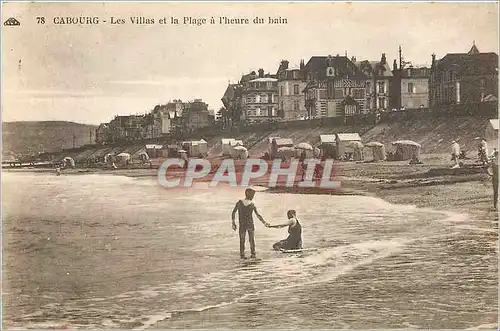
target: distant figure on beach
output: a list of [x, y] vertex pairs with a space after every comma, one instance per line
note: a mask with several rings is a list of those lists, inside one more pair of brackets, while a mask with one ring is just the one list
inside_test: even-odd
[[288, 220], [286, 223], [277, 225], [269, 225], [270, 228], [279, 228], [288, 227], [289, 236], [285, 239], [278, 242], [273, 245], [273, 250], [279, 250], [286, 249], [284, 250], [302, 249], [302, 228], [300, 223], [296, 217], [296, 210], [288, 210], [287, 215]]
[[302, 171], [302, 179], [300, 180], [304, 181], [304, 177], [307, 169], [307, 164], [305, 162], [307, 156], [305, 150], [300, 154], [299, 159], [300, 164]]
[[479, 159], [482, 163], [484, 165], [488, 163], [488, 148], [486, 140], [483, 138], [482, 138], [479, 144], [478, 149], [478, 157]]
[[497, 210], [498, 198], [498, 181], [499, 183], [498, 174], [498, 166], [499, 168], [498, 160], [499, 156], [498, 155], [498, 149], [497, 151], [495, 147], [494, 151], [491, 156], [492, 156], [492, 167], [493, 173], [492, 177], [493, 191], [493, 206], [494, 210]]
[[255, 240], [254, 236], [255, 230], [252, 216], [254, 212], [258, 218], [267, 228], [269, 225], [258, 212], [256, 207], [252, 201], [255, 195], [255, 190], [248, 188], [245, 191], [245, 199], [238, 201], [235, 206], [232, 212], [232, 227], [235, 232], [237, 228], [235, 221], [235, 216], [238, 211], [239, 221], [239, 229], [240, 251], [240, 255], [241, 259], [246, 259], [245, 252], [245, 245], [246, 233], [248, 232], [251, 254], [250, 258], [256, 258], [255, 244]]
[[460, 148], [459, 144], [454, 140], [452, 143], [451, 147], [452, 151], [451, 155], [453, 156], [451, 158], [454, 163], [455, 163], [452, 168], [459, 168], [460, 166], [459, 164]]
[[61, 175], [61, 171], [60, 167], [56, 167], [56, 175], [59, 176]]

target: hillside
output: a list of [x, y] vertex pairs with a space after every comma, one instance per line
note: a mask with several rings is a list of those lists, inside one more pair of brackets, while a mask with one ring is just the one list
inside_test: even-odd
[[[363, 143], [374, 141], [383, 142], [390, 151], [391, 147], [390, 143], [397, 140], [412, 140], [421, 144], [422, 148], [421, 152], [425, 154], [440, 153], [450, 153], [451, 140], [458, 140], [462, 149], [471, 152], [475, 152], [478, 144], [473, 138], [484, 135], [488, 123], [488, 119], [477, 117], [457, 117], [453, 118], [423, 118], [416, 120], [393, 123], [381, 123], [375, 126], [355, 127], [350, 126], [338, 127], [325, 127], [294, 129], [288, 129], [240, 135], [235, 137], [244, 141], [245, 145], [250, 148], [250, 154], [256, 156], [262, 155], [268, 148], [268, 137], [277, 136], [284, 138], [292, 138], [294, 143], [307, 142], [317, 146], [321, 134], [357, 132], [361, 135]], [[222, 151], [219, 137], [209, 140], [210, 154], [217, 155]], [[224, 138], [232, 138], [230, 134], [225, 134]]]
[[73, 148], [73, 134], [74, 136], [74, 146], [77, 147], [90, 143], [90, 132], [92, 129], [92, 140], [95, 140], [95, 132], [96, 126], [63, 121], [29, 121], [24, 122], [6, 122], [2, 123], [2, 132], [3, 152], [27, 153], [44, 152], [55, 152], [65, 148]]

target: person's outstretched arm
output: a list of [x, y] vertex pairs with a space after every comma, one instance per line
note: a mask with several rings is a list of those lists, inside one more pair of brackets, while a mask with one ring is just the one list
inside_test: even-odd
[[234, 209], [233, 207], [232, 216], [232, 226], [233, 230], [236, 230], [237, 228], [237, 224], [236, 226], [235, 219], [236, 213], [238, 209], [238, 205], [240, 202], [239, 200], [235, 205]]
[[266, 222], [263, 218], [258, 212], [256, 207], [254, 205], [254, 211], [257, 217], [266, 227], [270, 227], [270, 224]]
[[294, 224], [293, 220], [291, 219], [290, 218], [287, 222], [287, 223], [275, 225], [271, 225], [268, 227], [273, 228], [282, 228], [287, 227]]

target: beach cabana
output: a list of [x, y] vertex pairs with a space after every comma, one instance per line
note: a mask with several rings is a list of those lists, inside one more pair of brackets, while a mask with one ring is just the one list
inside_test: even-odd
[[281, 159], [286, 162], [290, 161], [291, 159], [295, 158], [295, 148], [291, 147], [281, 147], [277, 149], [276, 157], [277, 159]]
[[341, 157], [347, 152], [354, 152], [354, 147], [355, 143], [353, 142], [357, 142], [361, 143], [361, 138], [359, 134], [357, 133], [337, 133], [336, 136], [337, 156]]
[[191, 157], [202, 157], [208, 154], [208, 146], [207, 142], [203, 139], [199, 140], [186, 141], [182, 142], [182, 148], [186, 151], [188, 156]]
[[421, 145], [413, 141], [409, 140], [401, 140], [399, 141], [392, 142], [392, 144], [396, 149], [395, 156], [395, 160], [399, 161], [415, 159], [420, 159], [420, 153]]
[[71, 157], [64, 157], [63, 161], [64, 167], [69, 167], [74, 168], [75, 166], [75, 162], [73, 158]]
[[176, 157], [178, 156], [178, 152], [179, 148], [177, 145], [171, 144], [169, 145], [167, 145], [167, 156], [170, 157]]
[[123, 163], [127, 163], [130, 161], [131, 155], [129, 153], [125, 153], [123, 152], [119, 154], [116, 157], [118, 161], [118, 162]]
[[295, 146], [296, 152], [296, 156], [299, 157], [304, 153], [306, 158], [313, 158], [314, 156], [314, 149], [311, 144], [306, 143], [302, 142], [304, 143], [300, 143]]
[[321, 152], [320, 148], [316, 147], [314, 147], [313, 152], [313, 157], [316, 158], [320, 158], [321, 154]]
[[327, 135], [320, 135], [320, 147], [323, 153], [323, 157], [326, 159], [330, 158], [337, 159], [337, 150], [336, 135], [334, 134], [329, 134]]
[[490, 119], [485, 131], [485, 138], [489, 146], [493, 147], [491, 149], [492, 151], [494, 147], [498, 149], [498, 137], [499, 123], [499, 119]]
[[147, 152], [145, 151], [140, 151], [137, 155], [139, 159], [143, 162], [144, 162], [148, 161], [150, 157], [149, 156]]
[[154, 158], [161, 157], [162, 155], [162, 153], [163, 145], [151, 144], [146, 144], [145, 147], [146, 152], [150, 158]]
[[111, 163], [115, 161], [115, 155], [111, 153], [107, 153], [104, 157], [104, 163]]
[[231, 156], [231, 154], [233, 147], [238, 146], [243, 146], [243, 141], [232, 138], [223, 138], [221, 139], [222, 145], [222, 155], [225, 156]]
[[293, 140], [288, 138], [273, 138], [271, 144], [271, 149], [270, 147], [271, 152], [270, 157], [271, 155], [271, 159], [277, 158], [278, 157], [277, 153], [279, 148], [285, 147], [289, 147], [293, 150], [295, 155], [295, 150], [293, 147]]
[[379, 142], [370, 142], [366, 144], [365, 143], [365, 147], [370, 148], [373, 156], [373, 161], [377, 162], [378, 161], [382, 161], [386, 160], [386, 156], [385, 145]]
[[234, 159], [247, 159], [249, 154], [247, 148], [243, 146], [241, 146], [237, 145], [239, 146], [234, 146], [232, 149], [231, 154], [230, 156]]
[[353, 149], [353, 160], [356, 161], [360, 161], [364, 159], [363, 150], [363, 145], [360, 141], [354, 140], [356, 141], [350, 141], [346, 146]]

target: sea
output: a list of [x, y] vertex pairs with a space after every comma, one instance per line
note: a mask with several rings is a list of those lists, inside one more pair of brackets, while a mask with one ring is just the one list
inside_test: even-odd
[[303, 245], [314, 250], [290, 254], [272, 251], [272, 244], [287, 236], [286, 229], [269, 229], [255, 219], [257, 255], [260, 261], [245, 263], [239, 259], [238, 233], [231, 229], [231, 212], [236, 202], [244, 196], [244, 188], [217, 187], [212, 189], [202, 182], [189, 189], [165, 189], [153, 178], [131, 178], [123, 176], [90, 174], [57, 176], [49, 173], [2, 173], [3, 327], [7, 329], [45, 328], [50, 329], [145, 328], [177, 329], [181, 328], [340, 329], [376, 329], [402, 328], [461, 329], [496, 328], [498, 324], [498, 226], [495, 220], [477, 220], [468, 215], [420, 208], [409, 205], [393, 205], [375, 197], [284, 194], [269, 193], [263, 188], [256, 188], [255, 204], [265, 220], [273, 224], [286, 222], [286, 210], [295, 209], [303, 228]]

